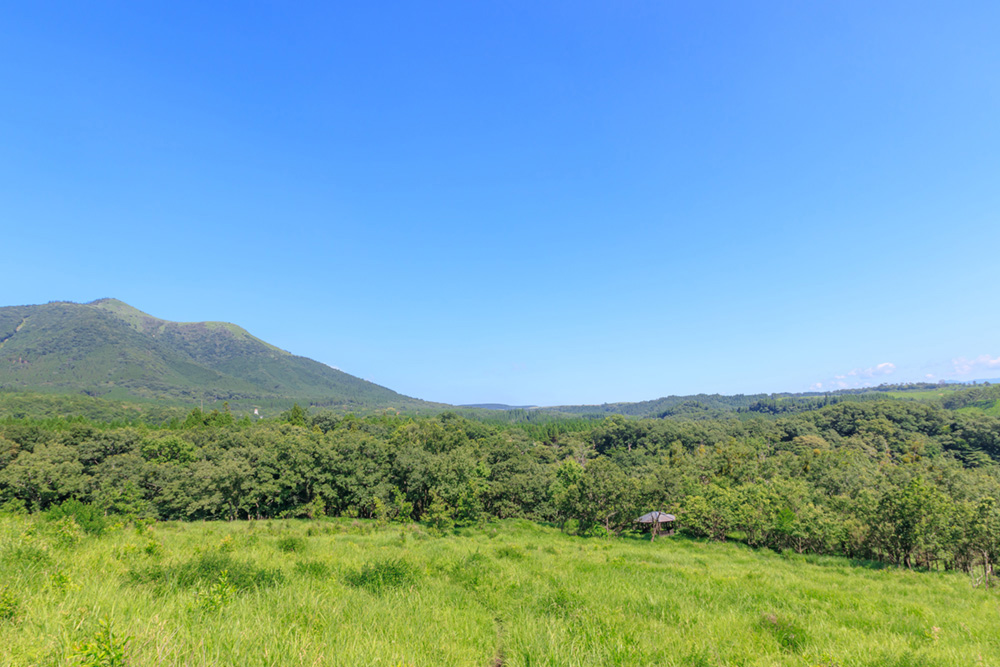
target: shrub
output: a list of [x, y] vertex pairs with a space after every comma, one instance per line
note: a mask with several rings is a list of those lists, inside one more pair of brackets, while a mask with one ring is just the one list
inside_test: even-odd
[[295, 536], [287, 536], [279, 539], [277, 545], [279, 550], [286, 553], [301, 552], [305, 550], [306, 542], [303, 538]]
[[3, 585], [0, 589], [0, 623], [8, 621], [12, 621], [16, 619], [19, 613], [20, 607], [20, 600], [16, 594], [11, 589]]
[[295, 564], [294, 568], [297, 573], [316, 578], [324, 578], [330, 575], [330, 566], [322, 561], [312, 560], [307, 561], [300, 561]]
[[524, 549], [515, 545], [504, 545], [496, 548], [496, 555], [498, 558], [514, 560], [521, 560], [525, 558], [526, 554]]
[[0, 504], [0, 515], [22, 516], [29, 514], [25, 501], [22, 499], [17, 498], [8, 500], [2, 504]]
[[23, 571], [37, 571], [50, 563], [52, 559], [45, 545], [41, 545], [30, 542], [24, 542], [7, 548], [0, 556], [0, 561]]
[[415, 568], [403, 559], [390, 559], [367, 562], [358, 570], [349, 572], [345, 575], [345, 582], [352, 586], [365, 589], [373, 593], [380, 594], [390, 589], [405, 587], [415, 582], [417, 573]]
[[150, 539], [143, 548], [144, 553], [148, 556], [153, 557], [157, 557], [162, 554], [163, 548], [162, 544], [154, 539]]
[[247, 562], [236, 560], [227, 553], [207, 552], [185, 562], [172, 566], [152, 565], [134, 569], [129, 572], [131, 582], [164, 585], [172, 584], [182, 588], [189, 588], [211, 582], [218, 582], [224, 573], [228, 583], [237, 591], [274, 586], [284, 582], [284, 576], [279, 569], [263, 568]]
[[56, 521], [66, 518], [72, 518], [83, 531], [91, 535], [101, 535], [107, 527], [107, 520], [97, 507], [74, 499], [70, 499], [49, 509], [46, 515], [49, 520]]
[[74, 587], [70, 578], [66, 573], [60, 570], [55, 570], [50, 574], [49, 583], [52, 588], [57, 591], [64, 592]]
[[53, 522], [53, 529], [55, 540], [59, 546], [70, 547], [80, 542], [84, 536], [84, 532], [72, 516], [65, 516]]
[[196, 605], [204, 611], [212, 612], [226, 605], [236, 594], [236, 589], [229, 581], [228, 572], [223, 570], [216, 581], [208, 588], [199, 590], [196, 595]]
[[425, 513], [423, 518], [426, 524], [434, 531], [440, 534], [454, 528], [455, 524], [453, 517], [453, 509], [437, 493], [432, 491], [430, 504]]
[[119, 639], [115, 637], [110, 624], [107, 620], [103, 619], [99, 622], [100, 628], [91, 639], [80, 643], [74, 648], [73, 657], [78, 665], [85, 667], [123, 667], [126, 663], [125, 655], [126, 646], [131, 637]]

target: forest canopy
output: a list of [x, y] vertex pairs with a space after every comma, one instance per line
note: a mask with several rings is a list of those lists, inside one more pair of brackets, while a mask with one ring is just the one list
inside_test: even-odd
[[313, 414], [296, 406], [272, 420], [238, 419], [225, 410], [195, 411], [161, 425], [104, 423], [81, 419], [8, 419], [0, 424], [0, 500], [8, 511], [52, 512], [87, 506], [102, 516], [155, 519], [218, 520], [334, 516], [373, 518], [383, 522], [424, 521], [443, 528], [517, 516], [556, 524], [577, 534], [615, 534], [635, 529], [634, 518], [654, 508], [677, 514], [679, 528], [690, 535], [782, 550], [842, 555], [910, 566], [970, 570], [993, 562], [1000, 551], [1000, 419], [979, 412], [960, 411], [913, 401], [883, 399], [839, 402], [797, 412], [763, 411], [735, 418], [633, 419], [618, 415], [598, 419], [482, 420], [447, 412], [431, 417]]

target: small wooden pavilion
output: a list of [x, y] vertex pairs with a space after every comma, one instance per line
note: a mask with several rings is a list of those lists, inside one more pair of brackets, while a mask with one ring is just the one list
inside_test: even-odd
[[659, 511], [652, 511], [642, 516], [635, 520], [638, 524], [651, 524], [651, 541], [655, 540], [656, 536], [663, 530], [668, 535], [673, 533], [673, 522], [677, 519], [674, 515]]

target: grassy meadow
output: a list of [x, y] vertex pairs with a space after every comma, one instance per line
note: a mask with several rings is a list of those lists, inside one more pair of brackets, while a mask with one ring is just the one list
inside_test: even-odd
[[418, 524], [384, 526], [351, 520], [172, 523], [116, 527], [99, 536], [88, 536], [72, 521], [10, 515], [0, 518], [0, 665], [383, 665], [387, 666], [504, 665], [813, 665], [984, 666], [1000, 664], [1000, 598], [995, 591], [975, 587], [968, 575], [881, 568], [840, 558], [799, 556], [679, 537], [602, 539], [567, 536], [556, 529], [518, 520], [437, 534]]

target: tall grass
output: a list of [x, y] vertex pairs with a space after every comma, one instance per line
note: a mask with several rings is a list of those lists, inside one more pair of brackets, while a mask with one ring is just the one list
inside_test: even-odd
[[109, 527], [104, 534], [61, 539], [65, 526], [29, 517], [0, 517], [0, 577], [8, 611], [0, 616], [0, 665], [79, 665], [100, 637], [117, 638], [127, 665], [626, 665], [967, 666], [1000, 664], [1000, 643], [995, 641], [1000, 599], [995, 591], [974, 588], [964, 575], [871, 568], [839, 558], [784, 555], [734, 545], [670, 538], [655, 541], [582, 539], [519, 520], [432, 537], [418, 526], [378, 528], [368, 522], [286, 521], [243, 523], [157, 524], [151, 528]]

